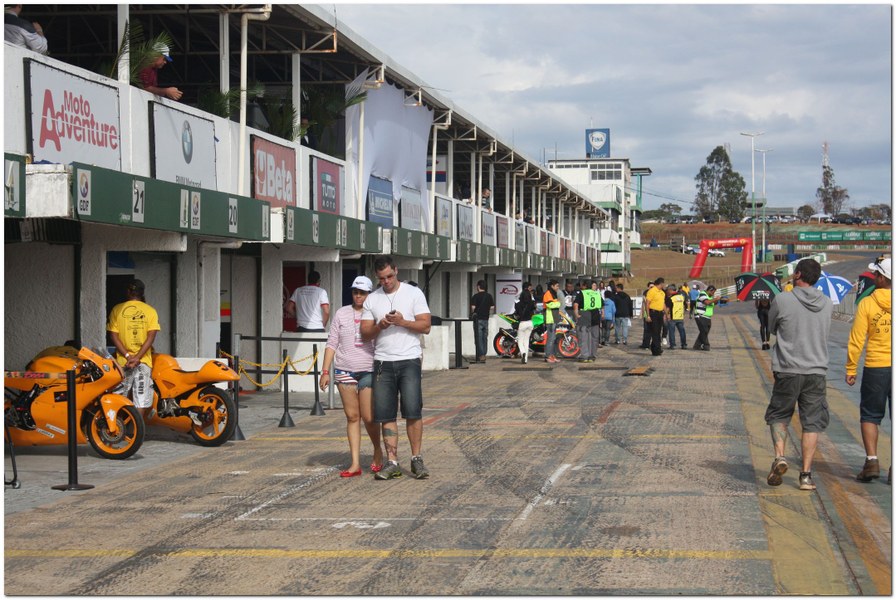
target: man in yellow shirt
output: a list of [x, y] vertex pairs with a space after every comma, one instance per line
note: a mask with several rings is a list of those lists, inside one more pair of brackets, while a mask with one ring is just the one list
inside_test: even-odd
[[[860, 302], [857, 308], [848, 343], [845, 382], [851, 386], [856, 383], [858, 361], [864, 347], [865, 357], [860, 394], [860, 424], [866, 459], [863, 468], [857, 476], [858, 481], [868, 483], [879, 477], [879, 464], [877, 453], [879, 426], [887, 410], [891, 410], [892, 373], [891, 339], [891, 259], [885, 259], [879, 263], [869, 265], [869, 269], [875, 274], [875, 291]], [[887, 482], [891, 480], [891, 470]]]
[[660, 277], [654, 281], [654, 285], [648, 290], [646, 296], [647, 308], [647, 323], [649, 324], [651, 335], [650, 349], [653, 356], [658, 356], [662, 354], [662, 344], [663, 332], [665, 325], [665, 302], [666, 298], [664, 278]]
[[124, 370], [125, 378], [117, 392], [130, 397], [136, 407], [141, 409], [144, 419], [148, 418], [152, 405], [153, 396], [152, 383], [152, 346], [157, 333], [160, 329], [157, 313], [154, 308], [145, 302], [145, 284], [140, 280], [135, 278], [127, 287], [127, 300], [115, 306], [110, 313], [107, 324], [107, 330], [117, 351], [116, 358]]

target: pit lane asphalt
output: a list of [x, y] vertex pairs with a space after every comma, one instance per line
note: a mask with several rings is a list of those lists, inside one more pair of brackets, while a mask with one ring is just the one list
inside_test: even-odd
[[[282, 393], [256, 393], [240, 397], [240, 426], [247, 439], [208, 449], [155, 429], [134, 459], [105, 461], [81, 448], [78, 481], [97, 485], [90, 491], [60, 492], [48, 488], [68, 481], [64, 451], [19, 449], [20, 490], [5, 489], [5, 593], [12, 595], [244, 595], [567, 595], [654, 594], [658, 595], [891, 594], [891, 487], [879, 481], [865, 486], [853, 480], [863, 458], [858, 421], [858, 389], [842, 384], [842, 372], [828, 375], [832, 423], [820, 443], [814, 470], [818, 491], [805, 493], [796, 487], [799, 444], [787, 443], [792, 466], [780, 488], [765, 485], [772, 447], [763, 417], [771, 382], [768, 354], [758, 348], [755, 312], [742, 303], [718, 310], [710, 337], [714, 351], [668, 350], [656, 359], [633, 345], [603, 347], [593, 366], [566, 361], [556, 366], [490, 358], [484, 365], [424, 375], [424, 457], [433, 476], [424, 482], [410, 478], [407, 441], [402, 432], [399, 444], [405, 478], [376, 482], [366, 469], [363, 477], [340, 479], [347, 452], [341, 408], [311, 417], [312, 394], [292, 394], [294, 428], [277, 427], [283, 414]], [[891, 464], [890, 431], [886, 426], [880, 440], [882, 466]], [[845, 340], [849, 324], [834, 321], [831, 340]], [[652, 366], [648, 376], [623, 376], [627, 368]], [[836, 343], [832, 343], [832, 364], [843, 364]], [[688, 340], [696, 339], [696, 327], [687, 320]], [[640, 324], [633, 326], [631, 340], [640, 339]]]

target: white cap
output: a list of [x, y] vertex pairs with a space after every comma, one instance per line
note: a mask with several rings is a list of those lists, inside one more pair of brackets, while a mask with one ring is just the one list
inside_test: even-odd
[[164, 44], [158, 44], [155, 48], [165, 59], [168, 62], [173, 62], [173, 60], [170, 56], [170, 50], [168, 46]]
[[869, 264], [868, 268], [873, 272], [878, 272], [888, 279], [891, 279], [891, 258], [887, 258], [878, 263], [873, 263]]
[[352, 289], [357, 289], [362, 291], [371, 292], [373, 288], [372, 281], [368, 277], [364, 276], [359, 276], [354, 279], [352, 285]]

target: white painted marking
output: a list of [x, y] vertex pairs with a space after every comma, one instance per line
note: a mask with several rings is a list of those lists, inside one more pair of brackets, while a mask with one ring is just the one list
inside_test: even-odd
[[[339, 521], [341, 517], [273, 517], [267, 518], [263, 517], [242, 518], [241, 520], [254, 521], [287, 521], [291, 522], [308, 521]], [[427, 521], [462, 521], [466, 522], [481, 521], [512, 521], [515, 517], [427, 517]], [[402, 521], [420, 521], [419, 517], [394, 517], [387, 520], [391, 522]], [[372, 521], [376, 521], [377, 519], [372, 517], [361, 522]]]
[[234, 519], [237, 520], [243, 520], [255, 513], [262, 510], [270, 505], [279, 501], [305, 488], [315, 484], [324, 479], [331, 473], [340, 470], [336, 467], [322, 469], [322, 472], [274, 497], [269, 500], [258, 505]]
[[526, 520], [537, 505], [545, 496], [557, 480], [565, 471], [573, 466], [569, 464], [563, 464], [551, 475], [542, 487], [539, 493], [530, 501], [517, 518], [517, 520]]
[[249, 473], [249, 471], [233, 471], [228, 474], [232, 475], [236, 475], [236, 476], [240, 475], [244, 475]]
[[185, 513], [181, 515], [181, 519], [199, 519], [208, 518], [214, 515], [211, 513]]
[[373, 523], [366, 521], [344, 521], [333, 524], [332, 527], [339, 529], [342, 529], [346, 527], [353, 527], [357, 529], [373, 529], [386, 528], [392, 526], [388, 523], [380, 521], [375, 523]]
[[287, 472], [285, 473], [276, 473], [271, 475], [274, 477], [285, 477], [300, 476], [305, 474], [306, 473], [298, 472]]

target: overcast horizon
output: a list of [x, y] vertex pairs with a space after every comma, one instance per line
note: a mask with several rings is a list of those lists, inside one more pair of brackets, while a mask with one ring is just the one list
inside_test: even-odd
[[[629, 158], [633, 167], [651, 167], [653, 175], [644, 179], [643, 208], [650, 211], [665, 202], [676, 202], [689, 214], [695, 193], [695, 177], [715, 147], [728, 144], [733, 168], [745, 178], [747, 194], [751, 189], [750, 139], [740, 132], [766, 132], [754, 140], [756, 149], [768, 149], [766, 186], [769, 206], [814, 205], [822, 171], [822, 144], [827, 140], [836, 183], [850, 192], [849, 208], [891, 202], [892, 160], [892, 14], [891, 5], [770, 5], [418, 4], [330, 4], [321, 6], [380, 50], [531, 159], [571, 159], [584, 158], [586, 128], [610, 128], [612, 158]], [[762, 192], [762, 154], [755, 154], [756, 197]]]

